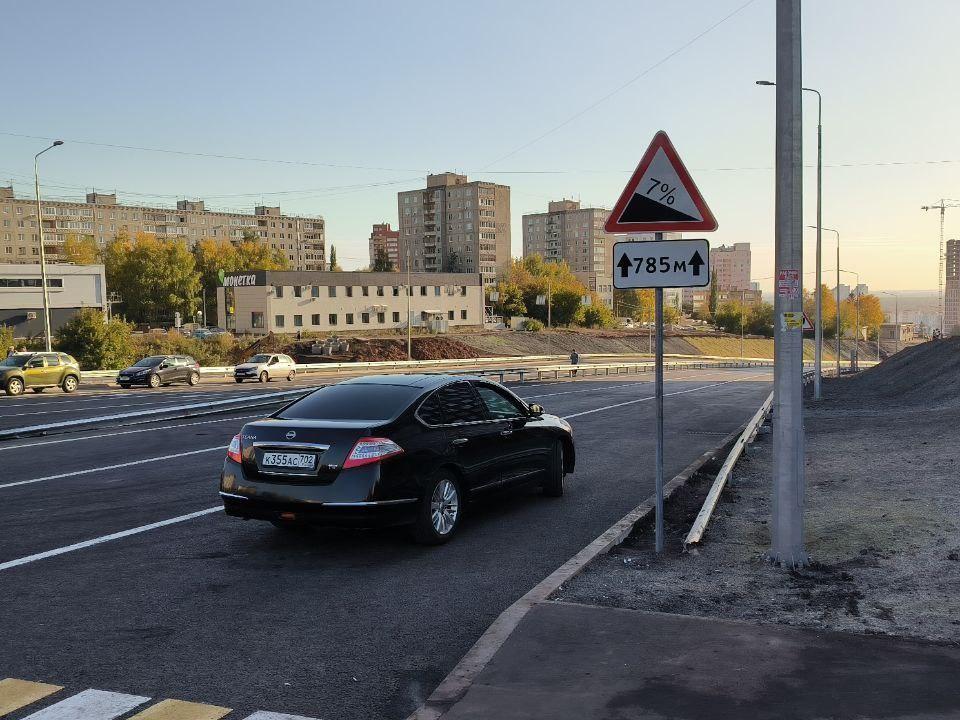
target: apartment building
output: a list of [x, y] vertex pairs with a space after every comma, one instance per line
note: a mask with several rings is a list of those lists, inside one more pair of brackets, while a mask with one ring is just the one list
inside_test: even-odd
[[412, 272], [454, 272], [479, 273], [486, 285], [494, 282], [499, 271], [507, 267], [511, 258], [510, 190], [508, 186], [482, 181], [469, 181], [467, 176], [448, 172], [427, 176], [426, 189], [398, 192], [399, 241], [399, 269], [406, 270], [408, 248]]
[[[752, 291], [751, 277], [751, 248], [750, 243], [735, 243], [731, 246], [722, 245], [710, 248], [710, 265], [711, 279], [716, 272], [717, 280], [720, 291], [735, 291], [734, 295], [739, 296], [740, 291]], [[700, 299], [703, 292], [709, 293], [709, 285], [705, 288], [684, 288], [682, 295], [683, 305], [696, 307], [701, 304]]]
[[946, 242], [945, 259], [944, 327], [944, 333], [947, 337], [960, 335], [960, 240], [951, 239]]
[[384, 252], [387, 258], [392, 264], [394, 270], [399, 270], [400, 264], [399, 241], [400, 232], [392, 229], [390, 223], [379, 223], [373, 225], [369, 241], [369, 247], [370, 267], [374, 268], [378, 252]]
[[[218, 325], [236, 332], [252, 334], [376, 330], [406, 328], [408, 300], [400, 280], [406, 281], [406, 275], [384, 272], [313, 272], [253, 270], [226, 274], [217, 292]], [[484, 318], [484, 291], [480, 275], [476, 273], [421, 273], [411, 273], [410, 325], [442, 332], [450, 326], [482, 326]]]
[[[245, 231], [253, 232], [260, 240], [283, 253], [294, 268], [306, 270], [322, 269], [325, 256], [325, 225], [322, 217], [291, 216], [282, 214], [279, 207], [257, 206], [252, 214], [206, 210], [203, 201], [178, 201], [173, 208], [118, 203], [116, 194], [86, 193], [86, 202], [70, 202], [50, 199], [42, 202], [45, 249], [49, 262], [61, 261], [61, 249], [67, 235], [92, 236], [101, 246], [124, 229], [132, 235], [141, 232], [151, 233], [162, 239], [184, 238], [192, 245], [202, 238], [223, 238], [235, 241], [242, 239]], [[12, 186], [0, 187], [0, 262], [17, 263], [33, 263], [39, 260], [39, 237], [35, 200], [25, 197], [16, 197]]]

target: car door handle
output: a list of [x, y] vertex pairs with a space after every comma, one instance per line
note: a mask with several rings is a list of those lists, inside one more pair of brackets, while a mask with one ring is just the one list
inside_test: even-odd
[[464, 445], [468, 442], [468, 438], [457, 438], [452, 440], [450, 444], [454, 446], [460, 446]]

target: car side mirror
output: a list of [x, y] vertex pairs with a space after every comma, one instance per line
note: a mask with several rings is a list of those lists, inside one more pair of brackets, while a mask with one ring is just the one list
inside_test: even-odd
[[530, 413], [535, 416], [540, 416], [545, 412], [542, 406], [536, 403], [533, 403], [528, 406]]

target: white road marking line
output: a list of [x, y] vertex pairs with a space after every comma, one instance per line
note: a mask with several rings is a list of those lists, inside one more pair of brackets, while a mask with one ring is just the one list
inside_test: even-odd
[[[88, 410], [130, 407], [140, 407], [149, 408], [174, 404], [184, 401], [184, 396], [174, 398], [162, 398], [154, 402], [149, 401], [114, 404], [47, 410], [38, 410], [20, 413], [0, 413], [0, 419], [21, 417], [32, 415], [41, 415], [73, 412], [80, 413]], [[207, 393], [188, 396], [192, 400], [211, 400], [218, 397], [224, 393]], [[257, 395], [240, 395], [241, 399], [257, 397]]]
[[230, 421], [243, 421], [255, 418], [263, 417], [263, 414], [229, 417], [203, 421], [163, 426], [150, 427], [141, 429], [77, 437], [73, 437], [16, 445], [9, 445], [0, 444], [0, 451], [30, 448], [41, 446], [120, 436], [148, 432], [156, 432], [166, 430], [210, 424], [222, 423]]
[[[655, 395], [641, 398], [584, 411], [564, 416], [562, 419], [569, 419], [599, 412], [606, 410], [648, 401], [655, 400]], [[758, 375], [760, 374], [711, 384], [669, 393], [664, 393], [664, 397], [680, 395], [724, 385], [758, 377], [768, 376], [768, 374]]]
[[258, 711], [248, 716], [243, 720], [316, 720], [316, 719], [303, 716], [281, 713]]
[[128, 467], [164, 460], [194, 455], [219, 450], [226, 450], [228, 446], [217, 446], [214, 447], [155, 457], [111, 465], [75, 471], [15, 482], [0, 484], [0, 489], [36, 483], [49, 480], [59, 479], [105, 471]]
[[222, 504], [217, 506], [137, 527], [98, 537], [89, 540], [0, 563], [0, 571], [71, 552], [167, 526], [183, 522], [223, 510]]
[[55, 704], [27, 716], [24, 720], [111, 720], [120, 716], [149, 701], [149, 697], [138, 696], [92, 689], [81, 692]]
[[[655, 382], [651, 379], [644, 380], [636, 379], [628, 382], [622, 382], [619, 384], [576, 390], [534, 395], [517, 395], [523, 399], [530, 399], [589, 392], [595, 392], [609, 390], [629, 389], [636, 385], [649, 384]], [[691, 382], [691, 378], [681, 378], [674, 377], [670, 378], [665, 378], [663, 382]], [[707, 373], [709, 374], [698, 375], [697, 379], [713, 377], [725, 377], [726, 373]]]

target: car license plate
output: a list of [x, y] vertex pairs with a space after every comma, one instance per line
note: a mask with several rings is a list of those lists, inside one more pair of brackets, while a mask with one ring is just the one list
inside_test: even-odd
[[261, 464], [265, 466], [283, 468], [310, 469], [314, 468], [316, 464], [316, 456], [312, 454], [300, 453], [287, 453], [267, 452], [263, 454]]

